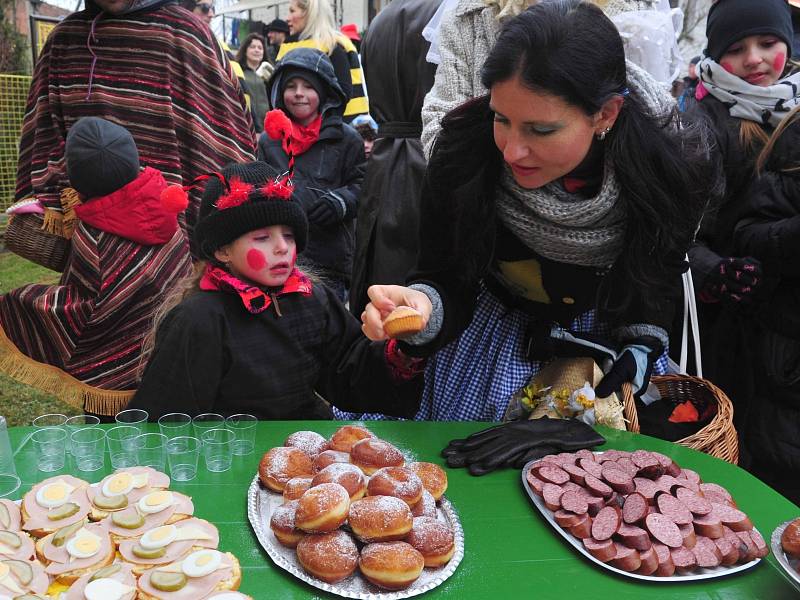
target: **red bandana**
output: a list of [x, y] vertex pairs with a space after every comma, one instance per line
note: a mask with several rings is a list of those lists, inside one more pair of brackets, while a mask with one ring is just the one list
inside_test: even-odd
[[316, 119], [308, 125], [304, 126], [292, 120], [292, 130], [290, 140], [290, 145], [293, 155], [297, 156], [302, 154], [309, 150], [314, 143], [318, 140], [321, 127], [322, 116], [318, 115]]
[[300, 293], [308, 297], [312, 292], [312, 283], [307, 276], [295, 267], [281, 289], [275, 293], [269, 293], [256, 286], [244, 282], [221, 268], [208, 264], [200, 282], [200, 289], [208, 291], [220, 291], [236, 293], [241, 299], [246, 309], [252, 314], [258, 314], [266, 310], [272, 304], [273, 298], [292, 293]]

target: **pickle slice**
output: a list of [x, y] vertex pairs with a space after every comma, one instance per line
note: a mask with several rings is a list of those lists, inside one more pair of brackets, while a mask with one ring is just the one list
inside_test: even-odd
[[55, 532], [52, 539], [52, 543], [54, 547], [60, 547], [79, 530], [85, 525], [86, 521], [84, 519], [78, 522], [62, 528]]
[[145, 524], [145, 520], [143, 516], [137, 512], [130, 512], [126, 513], [112, 513], [111, 518], [113, 523], [125, 529], [137, 529]]
[[80, 509], [79, 505], [71, 502], [68, 502], [48, 512], [48, 518], [51, 520], [61, 520], [72, 516], [77, 513]]
[[162, 547], [153, 549], [147, 549], [137, 544], [132, 547], [132, 553], [136, 556], [140, 558], [148, 559], [159, 558], [166, 554], [166, 548]]
[[0, 503], [0, 529], [9, 529], [11, 522], [11, 517], [7, 507], [2, 503]]
[[0, 543], [1, 543], [13, 549], [17, 549], [21, 547], [22, 541], [16, 533], [9, 531], [0, 531]]
[[96, 507], [103, 510], [117, 510], [125, 508], [128, 506], [128, 500], [127, 496], [122, 494], [111, 496], [105, 496], [98, 493], [94, 498], [93, 502]]
[[121, 570], [121, 564], [117, 563], [112, 564], [97, 570], [90, 578], [90, 582], [98, 579], [107, 578], [112, 576]]
[[30, 564], [24, 561], [18, 560], [5, 560], [4, 562], [14, 574], [21, 583], [26, 586], [30, 584], [33, 579], [34, 573]]
[[151, 585], [155, 588], [161, 591], [171, 592], [181, 590], [187, 583], [187, 577], [182, 573], [178, 573], [159, 571], [153, 571], [150, 580]]

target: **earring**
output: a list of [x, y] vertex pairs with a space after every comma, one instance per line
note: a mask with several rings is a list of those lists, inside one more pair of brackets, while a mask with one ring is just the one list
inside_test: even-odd
[[598, 134], [597, 137], [598, 140], [603, 141], [612, 128], [608, 127], [607, 127]]

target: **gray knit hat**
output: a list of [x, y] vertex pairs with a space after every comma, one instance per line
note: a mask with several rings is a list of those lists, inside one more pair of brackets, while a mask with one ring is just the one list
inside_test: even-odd
[[88, 199], [105, 196], [123, 187], [138, 177], [140, 168], [138, 151], [132, 136], [125, 128], [104, 119], [96, 117], [85, 117], [78, 120], [69, 130], [66, 139], [65, 153], [67, 174], [71, 186]]

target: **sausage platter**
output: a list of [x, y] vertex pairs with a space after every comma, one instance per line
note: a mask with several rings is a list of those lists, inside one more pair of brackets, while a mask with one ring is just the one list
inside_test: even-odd
[[786, 573], [796, 588], [800, 591], [800, 573], [797, 572], [800, 567], [800, 560], [787, 556], [783, 549], [781, 541], [782, 536], [787, 526], [796, 519], [792, 519], [783, 523], [776, 528], [773, 533], [771, 539], [771, 548], [780, 566]]
[[[532, 461], [523, 468], [521, 475], [522, 485], [534, 505], [550, 525], [578, 552], [605, 569], [628, 578], [659, 582], [695, 581], [732, 575], [753, 568], [768, 551], [768, 547], [745, 514], [738, 510], [728, 494], [726, 503], [720, 497], [728, 492], [715, 484], [702, 483], [697, 473], [682, 469], [665, 456], [647, 452], [625, 453], [614, 450], [593, 453], [584, 450], [574, 454], [566, 453]], [[686, 554], [694, 556], [694, 564], [676, 569]], [[742, 539], [735, 550], [732, 543], [724, 544], [730, 536]], [[690, 512], [686, 505], [702, 514], [709, 505], [707, 516]], [[645, 566], [645, 555], [649, 555], [650, 569]], [[629, 472], [627, 479], [616, 470]], [[662, 566], [662, 552], [668, 553]], [[651, 567], [658, 563], [658, 571]], [[735, 533], [728, 525], [740, 532]]]

